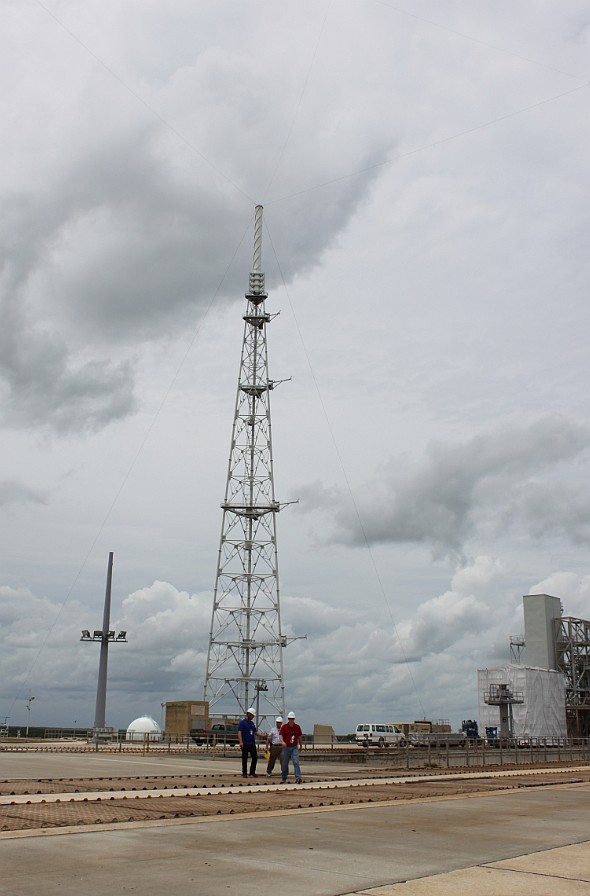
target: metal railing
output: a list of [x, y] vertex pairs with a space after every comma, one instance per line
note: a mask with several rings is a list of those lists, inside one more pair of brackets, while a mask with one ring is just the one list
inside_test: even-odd
[[[439, 736], [425, 743], [363, 747], [353, 743], [349, 737], [320, 738], [321, 742], [314, 742], [312, 735], [303, 737], [303, 751], [307, 759], [410, 769], [470, 767], [474, 768], [509, 765], [584, 763], [590, 762], [590, 738], [534, 738], [530, 737], [496, 738], [491, 742], [484, 738], [472, 739], [464, 745], [457, 745], [450, 736], [445, 740]], [[23, 738], [1, 738], [0, 752], [114, 752], [136, 754], [181, 754], [208, 757], [237, 757], [239, 749], [238, 744], [219, 741], [216, 735], [208, 735], [196, 742], [193, 736], [168, 736], [154, 741], [148, 734], [139, 741], [127, 741], [124, 729], [115, 740], [102, 742], [62, 740], [27, 740]], [[259, 753], [263, 752], [264, 741], [260, 740]]]

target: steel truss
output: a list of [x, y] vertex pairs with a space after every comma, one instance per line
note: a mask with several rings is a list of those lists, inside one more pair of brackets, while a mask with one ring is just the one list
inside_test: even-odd
[[569, 736], [590, 737], [590, 621], [569, 617], [563, 617], [554, 621], [556, 628], [555, 634], [558, 669], [566, 675], [566, 711]]
[[261, 270], [262, 206], [256, 206], [253, 271], [250, 275], [243, 339], [225, 496], [221, 505], [223, 513], [203, 698], [219, 711], [244, 714], [251, 705], [256, 705], [258, 721], [284, 714], [284, 691], [283, 648], [288, 641], [281, 633], [276, 527], [276, 517], [281, 507], [274, 494], [270, 394], [276, 383], [269, 379], [266, 328], [272, 317], [265, 308], [264, 274]]

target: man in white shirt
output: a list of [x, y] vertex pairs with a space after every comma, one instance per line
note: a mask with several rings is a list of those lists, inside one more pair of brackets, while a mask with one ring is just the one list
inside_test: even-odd
[[280, 730], [283, 723], [283, 718], [278, 716], [275, 722], [275, 726], [268, 732], [266, 743], [266, 749], [269, 754], [266, 773], [268, 777], [272, 776], [272, 772], [274, 768], [276, 761], [282, 757], [282, 743], [280, 734]]

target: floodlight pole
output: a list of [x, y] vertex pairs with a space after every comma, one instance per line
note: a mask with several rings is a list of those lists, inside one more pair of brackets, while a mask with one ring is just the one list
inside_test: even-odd
[[109, 643], [108, 634], [110, 627], [111, 593], [112, 582], [113, 552], [109, 552], [109, 556], [102, 629], [103, 636], [101, 642], [96, 703], [94, 728], [105, 728], [106, 710], [107, 671], [108, 663], [108, 649]]
[[109, 643], [127, 643], [126, 631], [121, 631], [115, 639], [115, 632], [110, 629], [111, 592], [112, 584], [113, 552], [109, 552], [109, 556], [105, 597], [104, 605], [102, 630], [94, 630], [92, 638], [88, 629], [83, 630], [81, 640], [86, 641], [99, 642], [101, 646], [100, 654], [94, 726], [94, 737], [98, 738], [99, 731], [105, 729], [106, 721], [106, 699], [107, 683], [108, 651]]

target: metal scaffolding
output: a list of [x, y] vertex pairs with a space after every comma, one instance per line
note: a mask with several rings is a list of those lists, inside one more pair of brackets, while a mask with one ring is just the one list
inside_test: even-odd
[[258, 721], [284, 713], [283, 647], [288, 643], [281, 631], [276, 529], [276, 516], [280, 509], [274, 490], [271, 426], [270, 394], [277, 383], [269, 378], [266, 328], [274, 316], [267, 313], [264, 274], [261, 269], [262, 206], [256, 206], [253, 267], [249, 280], [243, 340], [225, 495], [221, 505], [223, 513], [203, 698], [219, 712], [244, 714], [250, 705], [256, 705]]
[[513, 704], [524, 704], [524, 693], [521, 691], [514, 691], [509, 683], [500, 683], [498, 684], [490, 684], [488, 688], [483, 695], [483, 699], [486, 704], [491, 705], [498, 706], [500, 714], [500, 736], [504, 738], [512, 738], [514, 735]]
[[554, 620], [557, 667], [566, 675], [566, 713], [569, 736], [590, 737], [590, 621], [569, 617], [562, 617]]
[[511, 635], [509, 639], [510, 643], [510, 662], [519, 665], [522, 663], [522, 652], [525, 646], [525, 642], [524, 637], [517, 635]]

